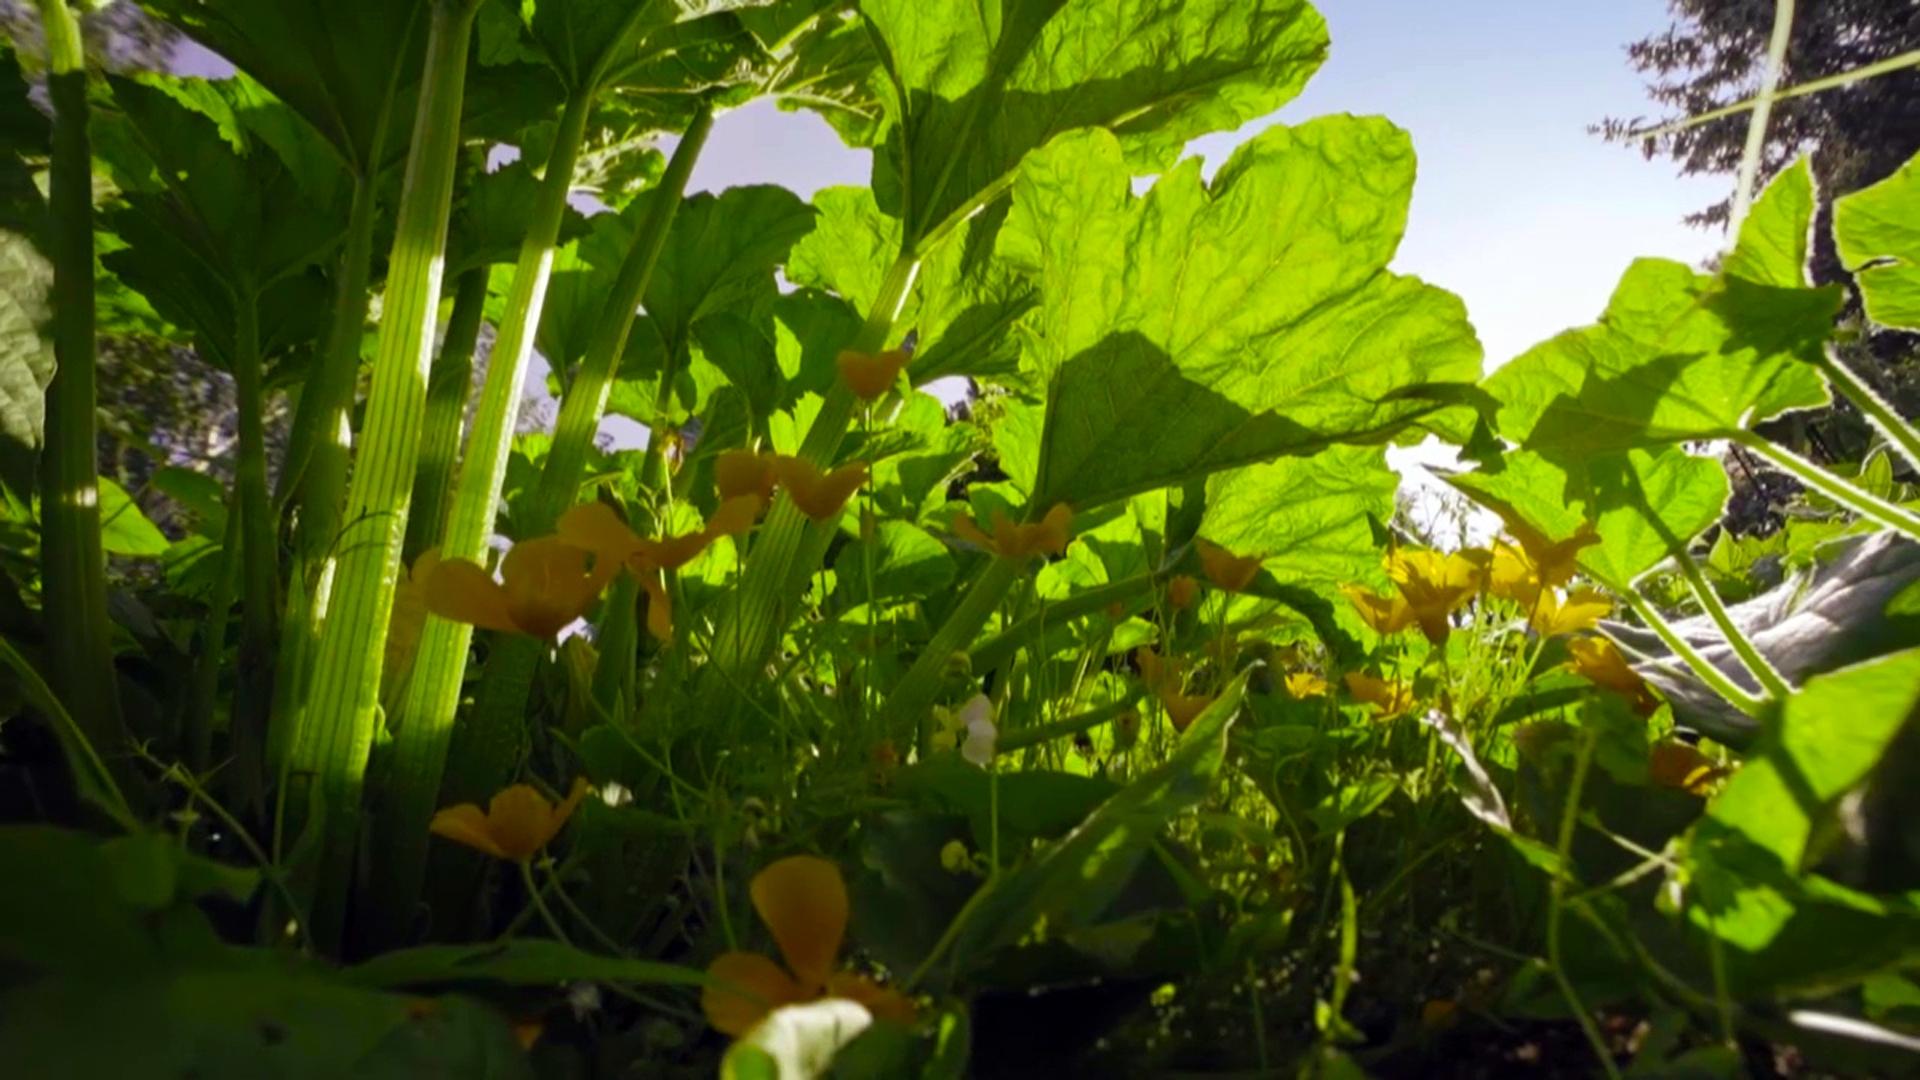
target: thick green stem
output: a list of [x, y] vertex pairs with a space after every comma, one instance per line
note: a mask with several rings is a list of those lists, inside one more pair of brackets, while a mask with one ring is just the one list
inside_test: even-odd
[[137, 792], [138, 775], [123, 750], [129, 740], [117, 691], [102, 546], [95, 439], [96, 379], [92, 168], [88, 130], [87, 80], [78, 20], [64, 0], [39, 0], [49, 60], [48, 92], [54, 109], [47, 240], [54, 267], [52, 331], [57, 367], [46, 393], [45, 441], [39, 468], [43, 605], [53, 687], [80, 729], [105, 754], [122, 784]]
[[1869, 421], [1901, 454], [1913, 468], [1920, 469], [1920, 432], [1910, 424], [1863, 379], [1829, 350], [1825, 351], [1818, 366], [1831, 385], [1858, 408]]
[[1716, 693], [1747, 716], [1759, 719], [1765, 715], [1767, 707], [1764, 702], [1737, 685], [1716, 666], [1709, 662], [1688, 642], [1674, 631], [1663, 615], [1645, 597], [1632, 587], [1610, 587], [1624, 598], [1644, 623]]
[[968, 648], [1019, 576], [1023, 562], [997, 557], [990, 562], [890, 694], [879, 714], [879, 730], [897, 739], [905, 739], [915, 730], [938, 694], [951, 656]]
[[250, 283], [243, 283], [235, 298], [236, 322], [233, 358], [239, 438], [236, 484], [241, 520], [241, 566], [242, 634], [238, 657], [237, 688], [231, 738], [237, 762], [234, 784], [245, 808], [256, 807], [265, 791], [268, 731], [279, 607], [277, 531], [268, 483], [264, 427], [264, 375], [259, 343], [258, 298]]
[[[289, 764], [295, 775], [319, 787], [323, 820], [307, 826], [323, 828], [323, 852], [311, 905], [313, 938], [323, 950], [338, 951], [343, 930], [356, 840], [359, 833], [363, 776], [377, 720], [380, 671], [408, 511], [440, 290], [470, 36], [477, 5], [467, 0], [449, 0], [433, 5], [423, 79], [390, 260], [380, 342], [363, 439], [353, 478], [330, 615], [322, 630], [309, 703]], [[283, 804], [297, 815], [308, 803], [296, 792]]]
[[1813, 490], [1879, 525], [1896, 530], [1920, 540], [1920, 515], [1899, 505], [1877, 497], [1833, 475], [1758, 435], [1748, 434], [1736, 440], [1740, 445], [1792, 475]]
[[448, 510], [465, 412], [471, 387], [474, 352], [483, 319], [490, 268], [481, 266], [464, 271], [456, 281], [453, 302], [441, 348], [430, 375], [407, 530], [403, 553], [409, 563], [421, 553], [438, 544]]
[[1745, 633], [1733, 620], [1719, 597], [1682, 545], [1674, 553], [1675, 562], [1699, 602], [1751, 674], [1772, 700], [1784, 702], [1793, 692], [1781, 674], [1765, 656], [1761, 654]]
[[[756, 538], [729, 606], [716, 630], [707, 666], [702, 673], [699, 697], [706, 709], [730, 711], [739, 704], [734, 688], [751, 684], [754, 670], [764, 663], [778, 641], [789, 607], [831, 539], [835, 523], [813, 525], [788, 498], [779, 498]], [[891, 267], [862, 329], [848, 348], [872, 353], [885, 345], [919, 269], [918, 256], [904, 253]], [[837, 383], [825, 399], [802, 445], [801, 456], [819, 466], [831, 463], [854, 415], [854, 397], [846, 387]]]
[[[527, 536], [544, 534], [552, 530], [560, 516], [573, 504], [629, 333], [685, 192], [685, 185], [711, 128], [712, 111], [702, 108], [682, 135], [659, 186], [650, 194], [647, 212], [620, 268], [614, 286], [602, 306], [583, 361], [566, 390], [554, 436], [526, 523]], [[498, 638], [489, 652], [473, 711], [452, 743], [444, 784], [452, 798], [481, 798], [502, 784], [521, 757], [527, 736], [526, 703], [545, 643], [518, 635]], [[400, 834], [425, 826], [420, 822], [394, 822], [391, 831]]]

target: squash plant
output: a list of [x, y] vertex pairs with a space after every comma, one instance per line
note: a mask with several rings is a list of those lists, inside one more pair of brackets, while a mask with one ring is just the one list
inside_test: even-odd
[[[724, 1075], [958, 1075], [1063, 1070], [1425, 1071], [1572, 1046], [1604, 1071], [1725, 1071], [1770, 1041], [1843, 1069], [1879, 1068], [1914, 1048], [1915, 861], [1900, 839], [1902, 768], [1920, 695], [1915, 434], [1833, 350], [1842, 337], [1914, 329], [1920, 164], [1835, 203], [1832, 238], [1857, 292], [1807, 281], [1818, 193], [1805, 162], [1771, 180], [1712, 272], [1652, 259], [1631, 266], [1600, 322], [1548, 340], [1490, 374], [1461, 300], [1393, 268], [1417, 171], [1410, 138], [1376, 116], [1265, 125], [1207, 176], [1187, 144], [1268, 116], [1300, 91], [1328, 51], [1325, 23], [1305, 0], [1017, 0], [962, 6], [877, 0], [151, 1], [144, 6], [236, 67], [228, 78], [90, 76], [75, 7], [40, 0], [44, 43], [3, 53], [0, 380], [7, 556], [0, 559], [6, 873], [40, 885], [3, 904], [0, 1044], [35, 1073], [720, 1072]], [[178, 476], [129, 496], [93, 465], [97, 333], [183, 342], [234, 379], [237, 440], [230, 480]], [[872, 183], [799, 197], [774, 184], [688, 193], [717, 116], [761, 97], [820, 116], [873, 159]], [[1385, 450], [1434, 438], [1460, 450], [1448, 483], [1497, 535], [1474, 546], [1419, 534]], [[1813, 463], [1762, 426], [1839, 392], [1874, 422], [1885, 446], [1864, 463]], [[1794, 523], [1771, 538], [1724, 530], [1729, 445], [1805, 485]], [[529, 430], [518, 409], [538, 352], [560, 407]], [[646, 426], [643, 450], [596, 441], [610, 415]], [[1800, 582], [1747, 604], [1770, 557]], [[928, 388], [959, 377], [970, 390], [954, 407]]]

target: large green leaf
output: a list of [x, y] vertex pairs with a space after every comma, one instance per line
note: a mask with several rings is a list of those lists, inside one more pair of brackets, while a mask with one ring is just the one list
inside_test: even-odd
[[20, 493], [33, 487], [33, 463], [44, 436], [45, 390], [53, 378], [55, 363], [53, 344], [44, 331], [52, 315], [52, 266], [25, 235], [0, 230], [0, 280], [6, 283], [0, 291], [0, 479]]
[[907, 521], [880, 521], [870, 538], [858, 540], [843, 548], [834, 565], [838, 581], [835, 597], [850, 604], [872, 601], [911, 601], [937, 596], [952, 582], [956, 574], [955, 562], [942, 541]]
[[1053, 930], [1071, 928], [1099, 915], [1113, 900], [1154, 839], [1175, 816], [1200, 802], [1208, 793], [1224, 759], [1227, 733], [1240, 709], [1245, 683], [1244, 675], [1230, 684], [1184, 733], [1167, 761], [1134, 779], [1088, 815], [1072, 832], [1024, 865], [997, 880], [974, 909], [955, 941], [956, 955], [982, 961], [995, 950], [1015, 943], [1042, 919]]
[[1834, 228], [1840, 259], [1856, 276], [1869, 317], [1883, 325], [1911, 330], [1920, 329], [1920, 157], [1914, 158], [1886, 180], [1835, 201]]
[[1401, 238], [1414, 174], [1413, 152], [1404, 133], [1382, 120], [1335, 116], [1296, 127], [1271, 127], [1238, 149], [1209, 186], [1202, 183], [1198, 159], [1184, 161], [1139, 199], [1133, 197], [1121, 142], [1105, 131], [1074, 132], [1031, 157], [1015, 183], [1013, 208], [999, 236], [999, 252], [1037, 277], [1043, 301], [1028, 321], [1024, 363], [1051, 388], [1037, 499], [1087, 505], [1284, 454], [1311, 453], [1338, 442], [1378, 441], [1435, 406], [1416, 397], [1420, 384], [1477, 379], [1481, 353], [1459, 300], [1447, 292], [1385, 270]]
[[423, 5], [385, 0], [277, 0], [272, 4], [249, 0], [152, 0], [147, 6], [265, 86], [303, 118], [352, 169], [367, 176], [396, 145], [405, 146], [404, 123], [398, 124], [400, 138], [375, 146], [391, 100], [399, 86], [416, 78]]
[[892, 79], [887, 104], [892, 126], [876, 162], [874, 186], [887, 210], [904, 221], [906, 237], [917, 242], [949, 217], [983, 203], [1005, 184], [1024, 156], [1062, 132], [1083, 126], [1109, 125], [1123, 138], [1131, 162], [1142, 171], [1167, 166], [1193, 136], [1230, 129], [1275, 110], [1296, 94], [1327, 54], [1325, 23], [1303, 0], [991, 0], [978, 4], [927, 4], [919, 0], [866, 0], [862, 8], [884, 45], [883, 61]]
[[813, 228], [814, 211], [785, 188], [769, 185], [730, 188], [717, 196], [700, 194], [688, 198], [678, 211], [644, 297], [645, 318], [635, 325], [635, 334], [653, 333], [670, 356], [685, 348], [694, 324], [705, 316], [723, 310], [741, 314], [771, 301], [774, 294], [773, 270], [787, 260], [790, 248]]
[[1734, 250], [1727, 255], [1722, 267], [1726, 275], [1763, 285], [1793, 288], [1805, 286], [1816, 197], [1810, 161], [1804, 157], [1772, 180], [1743, 222]]
[[1737, 278], [1717, 279], [1666, 260], [1642, 259], [1629, 267], [1599, 324], [1566, 332], [1528, 351], [1493, 374], [1485, 385], [1500, 405], [1497, 422], [1500, 434], [1533, 450], [1572, 455], [1733, 436], [1756, 422], [1793, 409], [1820, 406], [1829, 400], [1825, 385], [1814, 366], [1842, 297], [1838, 291], [1772, 287]]
[[1290, 458], [1215, 474], [1206, 481], [1207, 504], [1199, 534], [1237, 553], [1266, 556], [1265, 568], [1277, 582], [1329, 591], [1341, 584], [1377, 576], [1380, 558], [1370, 519], [1387, 520], [1393, 516], [1398, 477], [1387, 465], [1379, 447], [1336, 447], [1307, 458]]

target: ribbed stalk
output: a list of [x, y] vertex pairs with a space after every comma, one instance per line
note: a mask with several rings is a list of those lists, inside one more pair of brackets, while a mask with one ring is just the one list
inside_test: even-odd
[[1749, 433], [1735, 441], [1745, 448], [1792, 475], [1813, 490], [1876, 524], [1902, 532], [1915, 539], [1920, 539], [1920, 515], [1902, 506], [1880, 498], [1827, 472], [1816, 465], [1797, 456], [1759, 435]]
[[1630, 587], [1612, 589], [1622, 597], [1649, 628], [1704, 682], [1720, 697], [1749, 717], [1758, 719], [1767, 715], [1767, 703], [1735, 683], [1722, 671], [1708, 660], [1671, 626], [1655, 606], [1641, 593]]
[[84, 54], [77, 17], [63, 0], [39, 0], [48, 53], [48, 90], [53, 109], [47, 240], [54, 268], [52, 331], [57, 367], [46, 394], [45, 437], [39, 468], [43, 605], [53, 687], [78, 726], [138, 801], [138, 778], [125, 751], [128, 736], [118, 696], [107, 605], [95, 442], [96, 376], [92, 176]]
[[[546, 534], [573, 502], [636, 314], [683, 197], [686, 183], [711, 128], [712, 111], [702, 107], [682, 135], [659, 186], [648, 195], [649, 207], [600, 313], [582, 363], [567, 389], [527, 522], [527, 536]], [[517, 762], [526, 739], [526, 703], [545, 643], [523, 636], [503, 636], [492, 644], [473, 710], [452, 746], [445, 777], [446, 790], [453, 799], [481, 798], [499, 786]], [[395, 822], [389, 833], [403, 836], [425, 828], [425, 816], [418, 821]]]
[[[376, 724], [381, 665], [410, 499], [439, 297], [470, 37], [477, 5], [470, 0], [447, 0], [432, 6], [423, 79], [390, 260], [380, 339], [362, 442], [353, 477], [330, 612], [320, 637], [310, 701], [289, 762], [294, 774], [320, 786], [322, 820], [307, 825], [324, 829], [321, 862], [313, 891], [311, 936], [323, 950], [339, 951], [361, 814], [362, 782]], [[297, 817], [308, 803], [294, 792], [284, 804]]]
[[239, 442], [235, 481], [241, 515], [241, 570], [242, 634], [238, 656], [238, 678], [231, 737], [237, 762], [233, 784], [246, 809], [257, 807], [266, 787], [267, 721], [270, 710], [279, 606], [277, 533], [268, 484], [264, 428], [264, 375], [260, 344], [257, 291], [250, 282], [242, 282], [235, 296], [235, 345], [233, 357]]
[[284, 624], [274, 672], [274, 703], [268, 739], [268, 760], [275, 769], [284, 761], [303, 712], [321, 624], [325, 617], [336, 569], [330, 551], [338, 532], [351, 446], [349, 415], [359, 364], [360, 346], [370, 301], [368, 293], [376, 203], [373, 181], [361, 176], [354, 183], [346, 240], [336, 271], [332, 315], [322, 354], [313, 375], [303, 384], [275, 497], [276, 506], [283, 508], [297, 492], [301, 501], [294, 537]]
[[218, 554], [219, 566], [205, 614], [191, 681], [183, 726], [186, 761], [189, 767], [197, 776], [211, 765], [212, 725], [220, 676], [224, 667], [227, 627], [238, 577], [241, 515], [237, 491], [229, 497], [222, 545]]
[[892, 739], [910, 738], [938, 694], [952, 656], [967, 650], [1019, 576], [1022, 562], [996, 557], [990, 562], [889, 695], [880, 712], [880, 730]]
[[1782, 703], [1791, 696], [1792, 690], [1782, 675], [1735, 622], [1683, 544], [1675, 547], [1673, 556], [1678, 568], [1702, 608], [1719, 629], [1731, 648], [1763, 689], [1765, 698]]
[[439, 542], [450, 501], [453, 477], [472, 379], [475, 350], [486, 302], [489, 267], [479, 266], [464, 271], [456, 281], [452, 306], [439, 355], [431, 369], [405, 543], [403, 553], [408, 563]]
[[1858, 408], [1869, 421], [1899, 452], [1913, 469], [1920, 470], [1920, 431], [1910, 424], [1860, 376], [1836, 356], [1829, 347], [1823, 354], [1818, 366], [1831, 385]]
[[[812, 567], [817, 566], [835, 527], [831, 524], [813, 526], [789, 499], [780, 498], [756, 537], [730, 604], [717, 628], [707, 666], [701, 677], [700, 699], [706, 710], [730, 712], [739, 705], [735, 688], [753, 683], [753, 674], [777, 645], [786, 615]], [[891, 267], [862, 329], [849, 348], [870, 353], [884, 347], [919, 269], [919, 258], [903, 254]], [[837, 382], [824, 401], [801, 447], [801, 456], [821, 467], [833, 461], [854, 414], [854, 398], [847, 388]]]

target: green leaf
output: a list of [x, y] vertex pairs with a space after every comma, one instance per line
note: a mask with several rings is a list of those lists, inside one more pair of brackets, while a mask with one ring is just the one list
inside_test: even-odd
[[1733, 436], [1755, 423], [1793, 409], [1820, 406], [1830, 400], [1824, 383], [1814, 366], [1843, 296], [1838, 289], [1775, 288], [1732, 278], [1721, 281], [1669, 260], [1642, 259], [1628, 269], [1598, 325], [1566, 332], [1526, 352], [1488, 377], [1486, 388], [1501, 404], [1497, 425], [1503, 436], [1540, 452], [1575, 455]]
[[1621, 585], [1627, 585], [1719, 520], [1730, 490], [1724, 467], [1715, 459], [1695, 456], [1676, 446], [1657, 451], [1636, 450], [1595, 460], [1587, 468], [1597, 514], [1595, 529], [1602, 543], [1580, 551], [1579, 562], [1602, 579]]
[[1036, 501], [1089, 505], [1284, 454], [1309, 454], [1336, 442], [1378, 441], [1439, 405], [1419, 399], [1419, 385], [1477, 379], [1481, 353], [1456, 296], [1384, 269], [1400, 241], [1414, 174], [1413, 155], [1405, 134], [1382, 120], [1334, 116], [1297, 127], [1273, 126], [1240, 147], [1208, 186], [1193, 158], [1163, 176], [1144, 199], [1133, 198], [1119, 140], [1092, 130], [1063, 137], [1030, 158], [1015, 184], [1013, 207], [999, 237], [999, 253], [1038, 278], [1043, 303], [1028, 320], [1025, 364], [1051, 389]]
[[827, 187], [816, 192], [811, 203], [817, 215], [814, 230], [794, 244], [786, 272], [793, 284], [835, 292], [861, 313], [868, 311], [879, 293], [882, 280], [900, 248], [900, 222], [882, 212], [868, 187]]
[[8, 284], [0, 293], [0, 479], [19, 494], [34, 488], [34, 462], [44, 437], [45, 392], [55, 372], [53, 341], [43, 333], [52, 315], [52, 266], [25, 236], [0, 230], [0, 279]]
[[876, 160], [875, 187], [884, 208], [904, 222], [906, 237], [916, 242], [949, 218], [987, 202], [1025, 157], [1063, 131], [1095, 125], [1112, 125], [1138, 172], [1165, 167], [1195, 135], [1230, 129], [1275, 110], [1296, 95], [1327, 54], [1326, 25], [1304, 0], [1001, 0], [980, 5], [928, 5], [917, 0], [868, 0], [861, 8], [885, 45], [882, 59], [892, 79], [886, 101], [892, 127]]
[[1191, 724], [1165, 762], [1133, 780], [1094, 810], [1064, 838], [992, 885], [959, 933], [955, 945], [956, 955], [984, 960], [990, 952], [1015, 943], [1042, 919], [1052, 928], [1072, 927], [1094, 917], [1106, 908], [1147, 851], [1148, 845], [1175, 816], [1200, 802], [1211, 788], [1225, 755], [1226, 736], [1239, 711], [1246, 680], [1242, 674]]
[[830, 998], [809, 1003], [785, 1006], [775, 1010], [727, 1049], [719, 1069], [722, 1080], [809, 1080], [826, 1074], [836, 1053], [873, 1024], [873, 1018], [865, 1007], [851, 1000]]
[[[470, 268], [514, 262], [529, 224], [530, 211], [537, 198], [540, 182], [530, 165], [522, 160], [476, 176], [459, 193], [458, 202], [450, 219], [445, 277], [449, 282]], [[559, 237], [561, 244], [570, 245], [596, 227], [606, 228], [623, 218], [613, 215], [599, 215], [591, 222], [570, 206], [564, 211]], [[618, 251], [608, 264], [601, 240], [583, 258], [588, 264], [605, 265], [609, 282], [618, 262]], [[554, 275], [558, 279], [567, 248], [557, 254]], [[629, 222], [623, 236], [630, 238], [633, 223]], [[553, 301], [551, 285], [548, 308]]]
[[1796, 288], [1805, 287], [1814, 215], [1817, 201], [1809, 157], [1803, 157], [1772, 180], [1743, 222], [1735, 248], [1727, 255], [1722, 268], [1726, 275], [1769, 286]]
[[1206, 507], [1199, 534], [1237, 553], [1268, 556], [1264, 567], [1279, 583], [1301, 585], [1331, 592], [1340, 584], [1375, 577], [1381, 560], [1370, 519], [1387, 520], [1394, 512], [1398, 476], [1386, 466], [1383, 451], [1377, 447], [1336, 447], [1307, 458], [1290, 458], [1220, 473], [1208, 478]]
[[672, 964], [596, 955], [550, 939], [524, 938], [478, 945], [427, 945], [385, 953], [343, 972], [347, 980], [363, 986], [389, 987], [472, 981], [519, 985], [549, 985], [572, 980], [592, 980], [671, 985], [701, 986], [707, 979], [702, 972]]
[[163, 555], [170, 549], [170, 541], [146, 516], [123, 488], [110, 478], [100, 477], [98, 489], [102, 527], [102, 546], [108, 554], [142, 557]]
[[936, 597], [951, 584], [958, 570], [944, 543], [908, 521], [879, 521], [871, 541], [861, 540], [845, 546], [833, 564], [838, 580], [835, 597], [851, 605], [874, 601], [900, 601]]
[[1004, 772], [993, 777], [953, 754], [935, 756], [903, 769], [895, 777], [895, 788], [901, 795], [968, 818], [977, 844], [983, 848], [991, 846], [994, 818], [997, 813], [1004, 843], [1009, 849], [1036, 839], [1052, 839], [1064, 835], [1118, 791], [1112, 782], [1099, 778], [1039, 769]]
[[1869, 317], [1881, 325], [1912, 330], [1920, 329], [1920, 157], [1915, 157], [1882, 182], [1835, 200], [1834, 227], [1840, 261], [1856, 275]]
[[1800, 870], [1816, 825], [1828, 819], [1840, 797], [1864, 780], [1920, 705], [1920, 650], [1909, 650], [1812, 678], [1787, 701], [1778, 725], [1708, 809], [1708, 817], [1745, 836], [1794, 873]]

